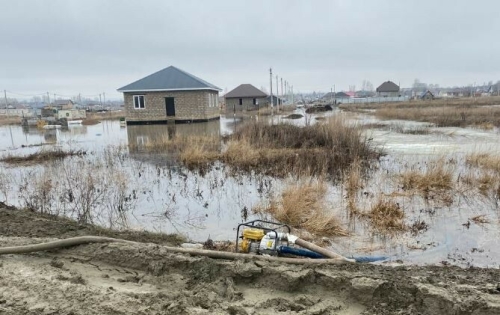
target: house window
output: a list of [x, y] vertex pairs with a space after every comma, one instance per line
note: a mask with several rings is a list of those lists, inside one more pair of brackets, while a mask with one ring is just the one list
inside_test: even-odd
[[253, 105], [257, 105], [257, 101], [256, 98], [253, 98]]
[[143, 109], [145, 108], [145, 104], [144, 95], [135, 95], [133, 96], [134, 102], [134, 108], [137, 109]]
[[242, 103], [242, 98], [239, 98], [239, 105], [242, 105], [243, 101]]

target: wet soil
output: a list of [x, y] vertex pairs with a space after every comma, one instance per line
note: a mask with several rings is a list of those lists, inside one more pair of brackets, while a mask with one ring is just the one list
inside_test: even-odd
[[400, 265], [345, 264], [333, 265], [290, 265], [274, 262], [232, 261], [169, 253], [162, 245], [149, 243], [158, 239], [122, 232], [112, 232], [79, 225], [71, 221], [52, 218], [25, 211], [1, 208], [0, 213], [0, 246], [13, 246], [96, 232], [113, 234], [99, 234], [145, 241], [145, 244], [94, 244], [28, 255], [0, 255], [0, 314], [221, 314], [458, 314], [500, 314], [500, 270], [443, 266], [420, 267]]
[[76, 221], [60, 217], [50, 215], [46, 215], [5, 205], [4, 203], [0, 202], [0, 236], [6, 236], [40, 238], [48, 237], [61, 238], [89, 235], [102, 236], [125, 239], [132, 241], [152, 243], [167, 245], [178, 245], [186, 241], [184, 238], [176, 234], [169, 234], [155, 233], [143, 231], [132, 231], [128, 230], [120, 231], [106, 229], [92, 225], [86, 224], [80, 224]]

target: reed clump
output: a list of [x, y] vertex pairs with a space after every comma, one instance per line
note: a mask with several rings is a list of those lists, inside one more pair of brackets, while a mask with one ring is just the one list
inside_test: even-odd
[[404, 172], [400, 175], [400, 182], [403, 190], [412, 190], [424, 193], [428, 193], [430, 191], [447, 191], [453, 189], [453, 169], [442, 160], [427, 163], [425, 169], [415, 169]]
[[347, 201], [347, 205], [348, 209], [351, 214], [358, 214], [359, 210], [356, 203], [358, 191], [363, 188], [362, 179], [361, 169], [361, 165], [359, 161], [355, 161], [352, 165], [349, 171], [345, 177], [344, 183], [345, 187]]
[[60, 149], [51, 149], [49, 150], [42, 150], [38, 152], [27, 155], [21, 156], [12, 155], [8, 155], [0, 159], [0, 161], [8, 164], [15, 165], [26, 165], [24, 166], [39, 164], [54, 161], [61, 160], [68, 157], [77, 156], [81, 156], [86, 155], [86, 151], [82, 150], [68, 150], [68, 151]]
[[334, 214], [328, 211], [325, 199], [327, 190], [327, 186], [324, 181], [320, 180], [316, 182], [294, 184], [287, 187], [278, 199], [272, 200], [268, 206], [264, 207], [257, 207], [253, 212], [268, 213], [276, 220], [297, 229], [304, 230], [316, 236], [345, 236], [349, 234], [341, 225], [339, 221]]
[[385, 233], [405, 232], [408, 228], [404, 221], [405, 215], [399, 204], [392, 200], [385, 199], [381, 198], [371, 208], [368, 213], [364, 214], [364, 216], [368, 217], [373, 228], [380, 232]]
[[[340, 176], [344, 170], [348, 169], [355, 160], [361, 161], [363, 165], [367, 165], [369, 161], [380, 157], [382, 153], [371, 146], [368, 140], [362, 135], [362, 129], [358, 126], [349, 125], [340, 117], [332, 117], [325, 122], [303, 127], [287, 124], [270, 125], [262, 122], [252, 122], [244, 125], [228, 138], [229, 148], [222, 156], [223, 162], [244, 170], [253, 170], [276, 176], [285, 176], [291, 174], [303, 174], [313, 176], [320, 176], [326, 174], [330, 176]], [[242, 154], [234, 154], [236, 147], [244, 148], [248, 155]]]
[[477, 167], [485, 169], [488, 169], [500, 173], [500, 156], [493, 155], [486, 153], [473, 153], [466, 156], [466, 163], [470, 166]]

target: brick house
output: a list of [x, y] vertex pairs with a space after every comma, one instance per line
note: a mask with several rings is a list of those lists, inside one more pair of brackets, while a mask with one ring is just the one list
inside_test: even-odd
[[268, 106], [269, 100], [267, 99], [268, 95], [250, 84], [242, 84], [237, 87], [229, 92], [225, 95], [226, 111], [229, 112], [256, 110], [259, 108]]
[[387, 81], [383, 83], [376, 89], [378, 96], [383, 97], [396, 97], [400, 96], [400, 88], [398, 85], [391, 81]]
[[218, 94], [221, 89], [195, 76], [173, 66], [171, 66], [148, 76], [123, 87], [117, 90], [124, 94], [124, 104], [127, 124], [158, 124], [170, 122], [182, 123], [183, 122], [203, 122], [220, 118], [219, 113], [218, 98]]

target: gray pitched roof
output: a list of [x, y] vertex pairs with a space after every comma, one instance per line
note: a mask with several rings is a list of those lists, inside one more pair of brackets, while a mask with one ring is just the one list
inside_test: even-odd
[[134, 92], [157, 91], [193, 90], [213, 90], [220, 91], [221, 89], [216, 86], [205, 81], [195, 76], [173, 66], [168, 67], [134, 82], [117, 90], [120, 92]]
[[73, 101], [68, 99], [58, 99], [60, 100], [56, 100], [52, 103], [55, 105], [66, 105], [70, 103], [73, 104]]
[[226, 94], [225, 93], [225, 98], [256, 98], [267, 97], [267, 94], [258, 89], [252, 85], [250, 84], [242, 84], [237, 87]]
[[387, 81], [382, 84], [375, 90], [378, 92], [399, 92], [400, 89], [398, 85], [391, 81]]

